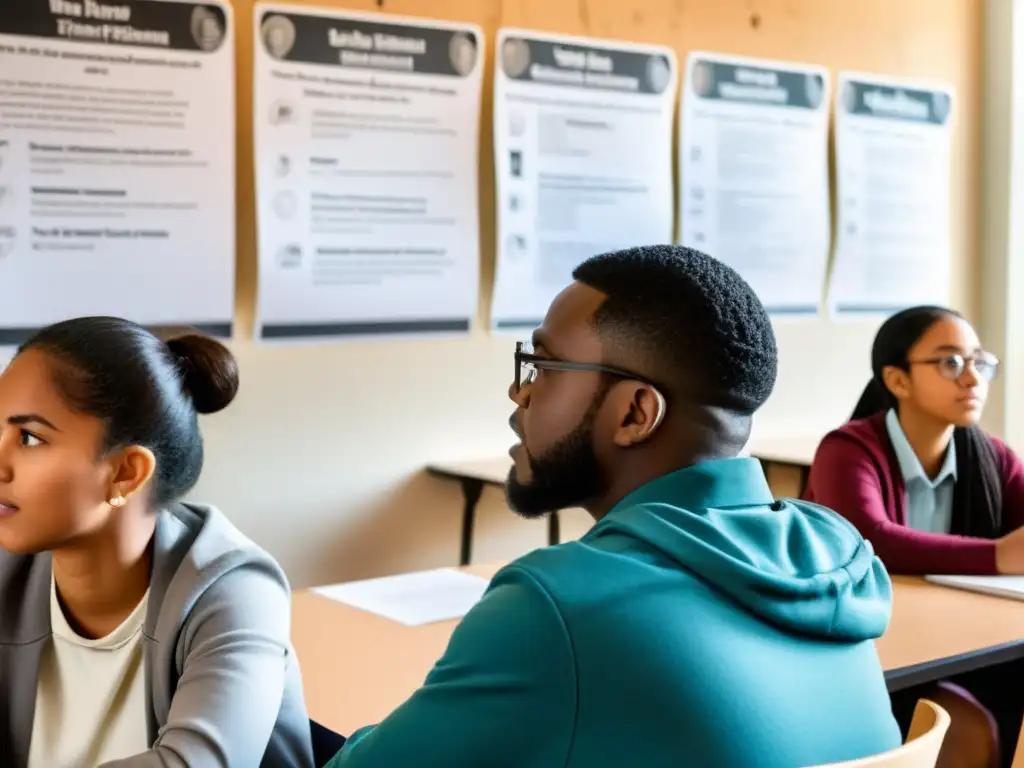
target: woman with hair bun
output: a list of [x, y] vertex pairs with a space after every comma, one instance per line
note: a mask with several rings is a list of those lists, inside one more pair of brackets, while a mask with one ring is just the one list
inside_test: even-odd
[[299, 669], [289, 642], [290, 591], [279, 564], [243, 536], [215, 508], [179, 501], [197, 483], [204, 460], [197, 415], [217, 412], [230, 404], [238, 389], [238, 367], [231, 353], [216, 341], [192, 333], [165, 342], [134, 323], [116, 318], [87, 316], [46, 327], [28, 340], [0, 376], [0, 765], [23, 768], [64, 766], [306, 768], [313, 762]]

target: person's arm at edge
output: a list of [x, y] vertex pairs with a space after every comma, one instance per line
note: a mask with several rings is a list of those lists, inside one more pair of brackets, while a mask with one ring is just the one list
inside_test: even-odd
[[389, 768], [400, 765], [434, 768], [486, 765], [490, 768], [536, 764], [538, 753], [552, 759], [545, 764], [562, 766], [571, 749], [577, 705], [575, 663], [567, 628], [551, 595], [528, 571], [513, 564], [496, 575], [482, 600], [466, 615], [453, 634], [449, 646], [420, 689], [379, 725], [357, 731], [327, 768]]
[[[173, 696], [167, 722], [149, 751], [124, 759], [106, 763], [100, 768], [164, 768], [260, 766], [281, 710], [288, 662], [290, 627], [290, 589], [285, 577], [275, 563], [256, 560], [239, 565], [218, 578], [197, 601], [183, 630], [187, 651], [181, 675]], [[287, 736], [294, 748], [289, 765], [298, 768], [312, 768], [312, 754], [308, 717], [304, 717]]]
[[991, 575], [996, 573], [995, 541], [977, 538], [917, 531], [890, 520], [886, 513], [878, 472], [868, 453], [857, 443], [841, 433], [832, 433], [823, 440], [814, 458], [810, 483], [813, 488], [815, 502], [840, 514], [852, 523], [871, 544], [890, 573], [914, 575], [947, 573], [970, 575]]

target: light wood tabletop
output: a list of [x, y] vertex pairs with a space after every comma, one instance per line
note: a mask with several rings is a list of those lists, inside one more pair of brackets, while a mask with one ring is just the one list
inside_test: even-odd
[[449, 462], [439, 462], [429, 465], [428, 472], [458, 480], [466, 479], [475, 480], [490, 485], [504, 485], [512, 465], [511, 457]]
[[[820, 435], [802, 435], [753, 437], [744, 452], [765, 462], [803, 467], [810, 466], [821, 439]], [[493, 485], [504, 485], [512, 464], [511, 459], [507, 457], [495, 457], [488, 459], [431, 463], [428, 468], [432, 473], [456, 479], [470, 479]]]
[[[309, 716], [318, 722], [346, 736], [358, 727], [380, 721], [420, 686], [429, 671], [444, 652], [457, 621], [449, 621], [416, 627], [409, 627], [337, 602], [305, 589], [293, 595], [292, 639], [300, 663]], [[501, 566], [494, 565], [464, 568], [466, 572], [489, 579]]]
[[823, 436], [816, 434], [777, 436], [760, 436], [755, 433], [744, 451], [756, 458], [768, 463], [781, 464], [799, 467], [808, 467], [812, 464], [815, 454]]
[[[411, 628], [341, 604], [307, 590], [294, 595], [292, 636], [302, 670], [310, 716], [345, 736], [361, 726], [378, 722], [414, 692], [444, 650], [457, 622], [451, 621]], [[891, 691], [985, 666], [1024, 657], [1024, 602], [983, 595], [929, 584], [920, 579], [895, 577], [894, 611], [889, 630], [876, 644]], [[468, 567], [467, 571], [489, 579], [499, 566]]]

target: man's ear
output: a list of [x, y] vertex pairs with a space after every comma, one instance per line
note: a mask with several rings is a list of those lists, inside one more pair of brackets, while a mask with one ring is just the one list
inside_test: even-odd
[[887, 366], [883, 368], [882, 377], [883, 384], [890, 393], [899, 400], [907, 399], [910, 395], [910, 380], [907, 371], [897, 366]]
[[155, 473], [156, 467], [155, 455], [149, 449], [142, 446], [132, 445], [118, 451], [109, 458], [111, 465], [111, 477], [109, 493], [109, 499], [119, 498], [126, 500], [142, 491]]
[[643, 442], [649, 439], [663, 422], [667, 411], [667, 404], [660, 392], [650, 386], [631, 383], [620, 388], [624, 390], [623, 398], [622, 417], [614, 436], [614, 443], [621, 447], [629, 447]]

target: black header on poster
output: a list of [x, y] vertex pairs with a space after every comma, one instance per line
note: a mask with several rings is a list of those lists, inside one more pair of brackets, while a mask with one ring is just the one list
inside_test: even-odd
[[203, 53], [211, 53], [220, 49], [227, 35], [227, 15], [222, 7], [214, 4], [152, 0], [0, 0], [4, 3], [0, 16], [0, 34], [116, 46], [136, 46]]
[[816, 72], [804, 72], [753, 65], [722, 62], [699, 59], [693, 63], [690, 78], [690, 89], [701, 99], [717, 101], [746, 103], [774, 107], [787, 107], [805, 109], [816, 109], [822, 106], [825, 94], [824, 76]]
[[650, 95], [661, 95], [672, 82], [672, 65], [667, 55], [572, 42], [566, 42], [511, 36], [505, 39], [498, 54], [501, 68], [505, 75], [513, 80], [554, 86]]
[[265, 52], [272, 58], [285, 62], [331, 65], [345, 68], [407, 74], [459, 77], [469, 77], [478, 65], [480, 44], [476, 33], [469, 29], [456, 29], [407, 24], [385, 23], [335, 16], [318, 16], [278, 11], [266, 11], [260, 20], [260, 38]]
[[943, 91], [882, 85], [847, 79], [843, 92], [840, 96], [842, 108], [849, 114], [891, 120], [939, 125], [944, 125], [951, 117], [952, 105], [950, 95]]

